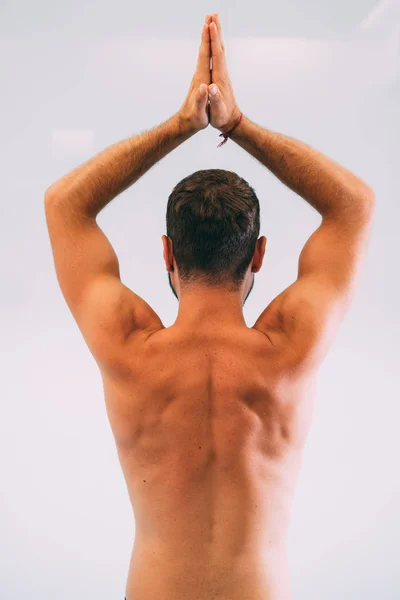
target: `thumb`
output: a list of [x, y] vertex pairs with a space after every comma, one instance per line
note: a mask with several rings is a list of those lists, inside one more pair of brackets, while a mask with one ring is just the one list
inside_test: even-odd
[[207, 100], [207, 85], [205, 84], [201, 84], [197, 91], [196, 100], [199, 106], [202, 106], [206, 104]]
[[220, 93], [217, 85], [216, 84], [212, 84], [208, 86], [209, 98], [212, 103], [218, 102], [220, 99]]

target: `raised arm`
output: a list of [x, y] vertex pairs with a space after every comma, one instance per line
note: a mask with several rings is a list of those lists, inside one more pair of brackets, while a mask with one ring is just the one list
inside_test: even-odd
[[297, 280], [278, 296], [261, 314], [254, 327], [265, 331], [274, 345], [287, 349], [289, 361], [292, 367], [296, 365], [307, 371], [320, 365], [353, 298], [366, 248], [372, 221], [374, 206], [374, 194], [371, 188], [355, 175], [308, 145], [280, 134], [266, 130], [245, 118], [233, 134], [231, 138], [258, 159], [285, 184], [311, 204], [322, 215], [322, 223], [307, 241], [300, 255]]
[[[304, 143], [278, 133], [260, 127], [244, 116], [230, 138], [255, 157], [286, 185], [312, 205], [322, 215], [322, 223], [305, 244], [299, 259], [298, 279], [276, 298], [261, 314], [253, 327], [265, 331], [274, 346], [281, 349], [291, 370], [298, 368], [307, 372], [319, 366], [335, 335], [353, 296], [365, 251], [373, 216], [374, 194], [371, 188], [358, 177], [321, 153]], [[213, 15], [214, 25], [210, 26], [213, 64], [212, 79], [217, 86], [217, 96], [210, 96], [210, 124], [224, 132], [231, 129], [241, 112], [235, 100], [227, 69], [224, 46], [218, 16]]]

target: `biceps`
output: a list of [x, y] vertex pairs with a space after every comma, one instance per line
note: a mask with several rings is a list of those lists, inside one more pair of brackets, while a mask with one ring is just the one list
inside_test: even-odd
[[363, 211], [355, 211], [353, 215], [345, 215], [341, 218], [329, 219], [325, 218], [319, 227], [311, 236], [305, 245], [299, 257], [298, 274], [298, 279], [311, 278], [316, 281], [325, 282], [329, 286], [337, 289], [339, 293], [352, 286], [355, 281], [365, 253], [371, 222], [371, 214], [367, 210]]
[[326, 354], [353, 299], [357, 286], [366, 250], [366, 243], [368, 239], [370, 221], [360, 215], [358, 221], [342, 223], [323, 222], [310, 238], [304, 248], [299, 259], [299, 277], [286, 291], [282, 298], [281, 307], [285, 331], [291, 342], [291, 346], [299, 361], [311, 366], [320, 364]]
[[59, 284], [65, 299], [72, 312], [79, 307], [89, 288], [96, 280], [106, 275], [119, 281], [120, 275], [118, 258], [110, 242], [95, 220], [81, 216], [74, 215], [70, 212], [60, 210], [57, 206], [46, 206], [46, 217], [53, 255], [55, 268]]
[[120, 279], [119, 262], [114, 249], [104, 233], [93, 219], [88, 219], [57, 211], [57, 207], [46, 207], [46, 215], [57, 276], [63, 295], [88, 346], [96, 360], [104, 365], [118, 363], [129, 335], [135, 331], [164, 326], [152, 308], [140, 297], [123, 284]]
[[280, 309], [285, 333], [287, 359], [292, 366], [299, 366], [308, 372], [321, 364], [333, 342], [350, 304], [352, 294], [339, 292], [337, 288], [325, 281], [320, 281], [311, 277], [302, 277], [288, 288], [282, 298]]
[[103, 356], [106, 351], [122, 343], [133, 329], [133, 311], [132, 292], [121, 283], [118, 258], [109, 240], [94, 220], [60, 211], [55, 206], [46, 208], [46, 216], [58, 282], [67, 304], [94, 357]]

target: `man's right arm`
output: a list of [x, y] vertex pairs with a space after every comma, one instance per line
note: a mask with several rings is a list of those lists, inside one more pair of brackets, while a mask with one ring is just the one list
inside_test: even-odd
[[306, 144], [281, 134], [264, 129], [243, 116], [242, 122], [231, 134], [232, 139], [256, 158], [286, 185], [303, 198], [322, 215], [322, 223], [305, 244], [299, 259], [298, 279], [275, 299], [261, 314], [254, 327], [265, 331], [273, 344], [289, 350], [292, 366], [296, 365], [307, 372], [319, 366], [327, 351], [349, 306], [355, 290], [370, 231], [374, 208], [374, 194], [371, 188], [354, 174]]

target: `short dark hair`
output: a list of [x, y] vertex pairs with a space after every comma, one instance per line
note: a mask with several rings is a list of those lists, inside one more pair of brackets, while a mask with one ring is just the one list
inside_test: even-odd
[[167, 236], [172, 239], [174, 256], [179, 270], [179, 278], [184, 283], [200, 282], [210, 286], [227, 284], [238, 290], [253, 257], [260, 230], [260, 204], [254, 189], [242, 178], [233, 172], [219, 169], [211, 169], [198, 171], [185, 178], [176, 185], [168, 199], [166, 219]]

